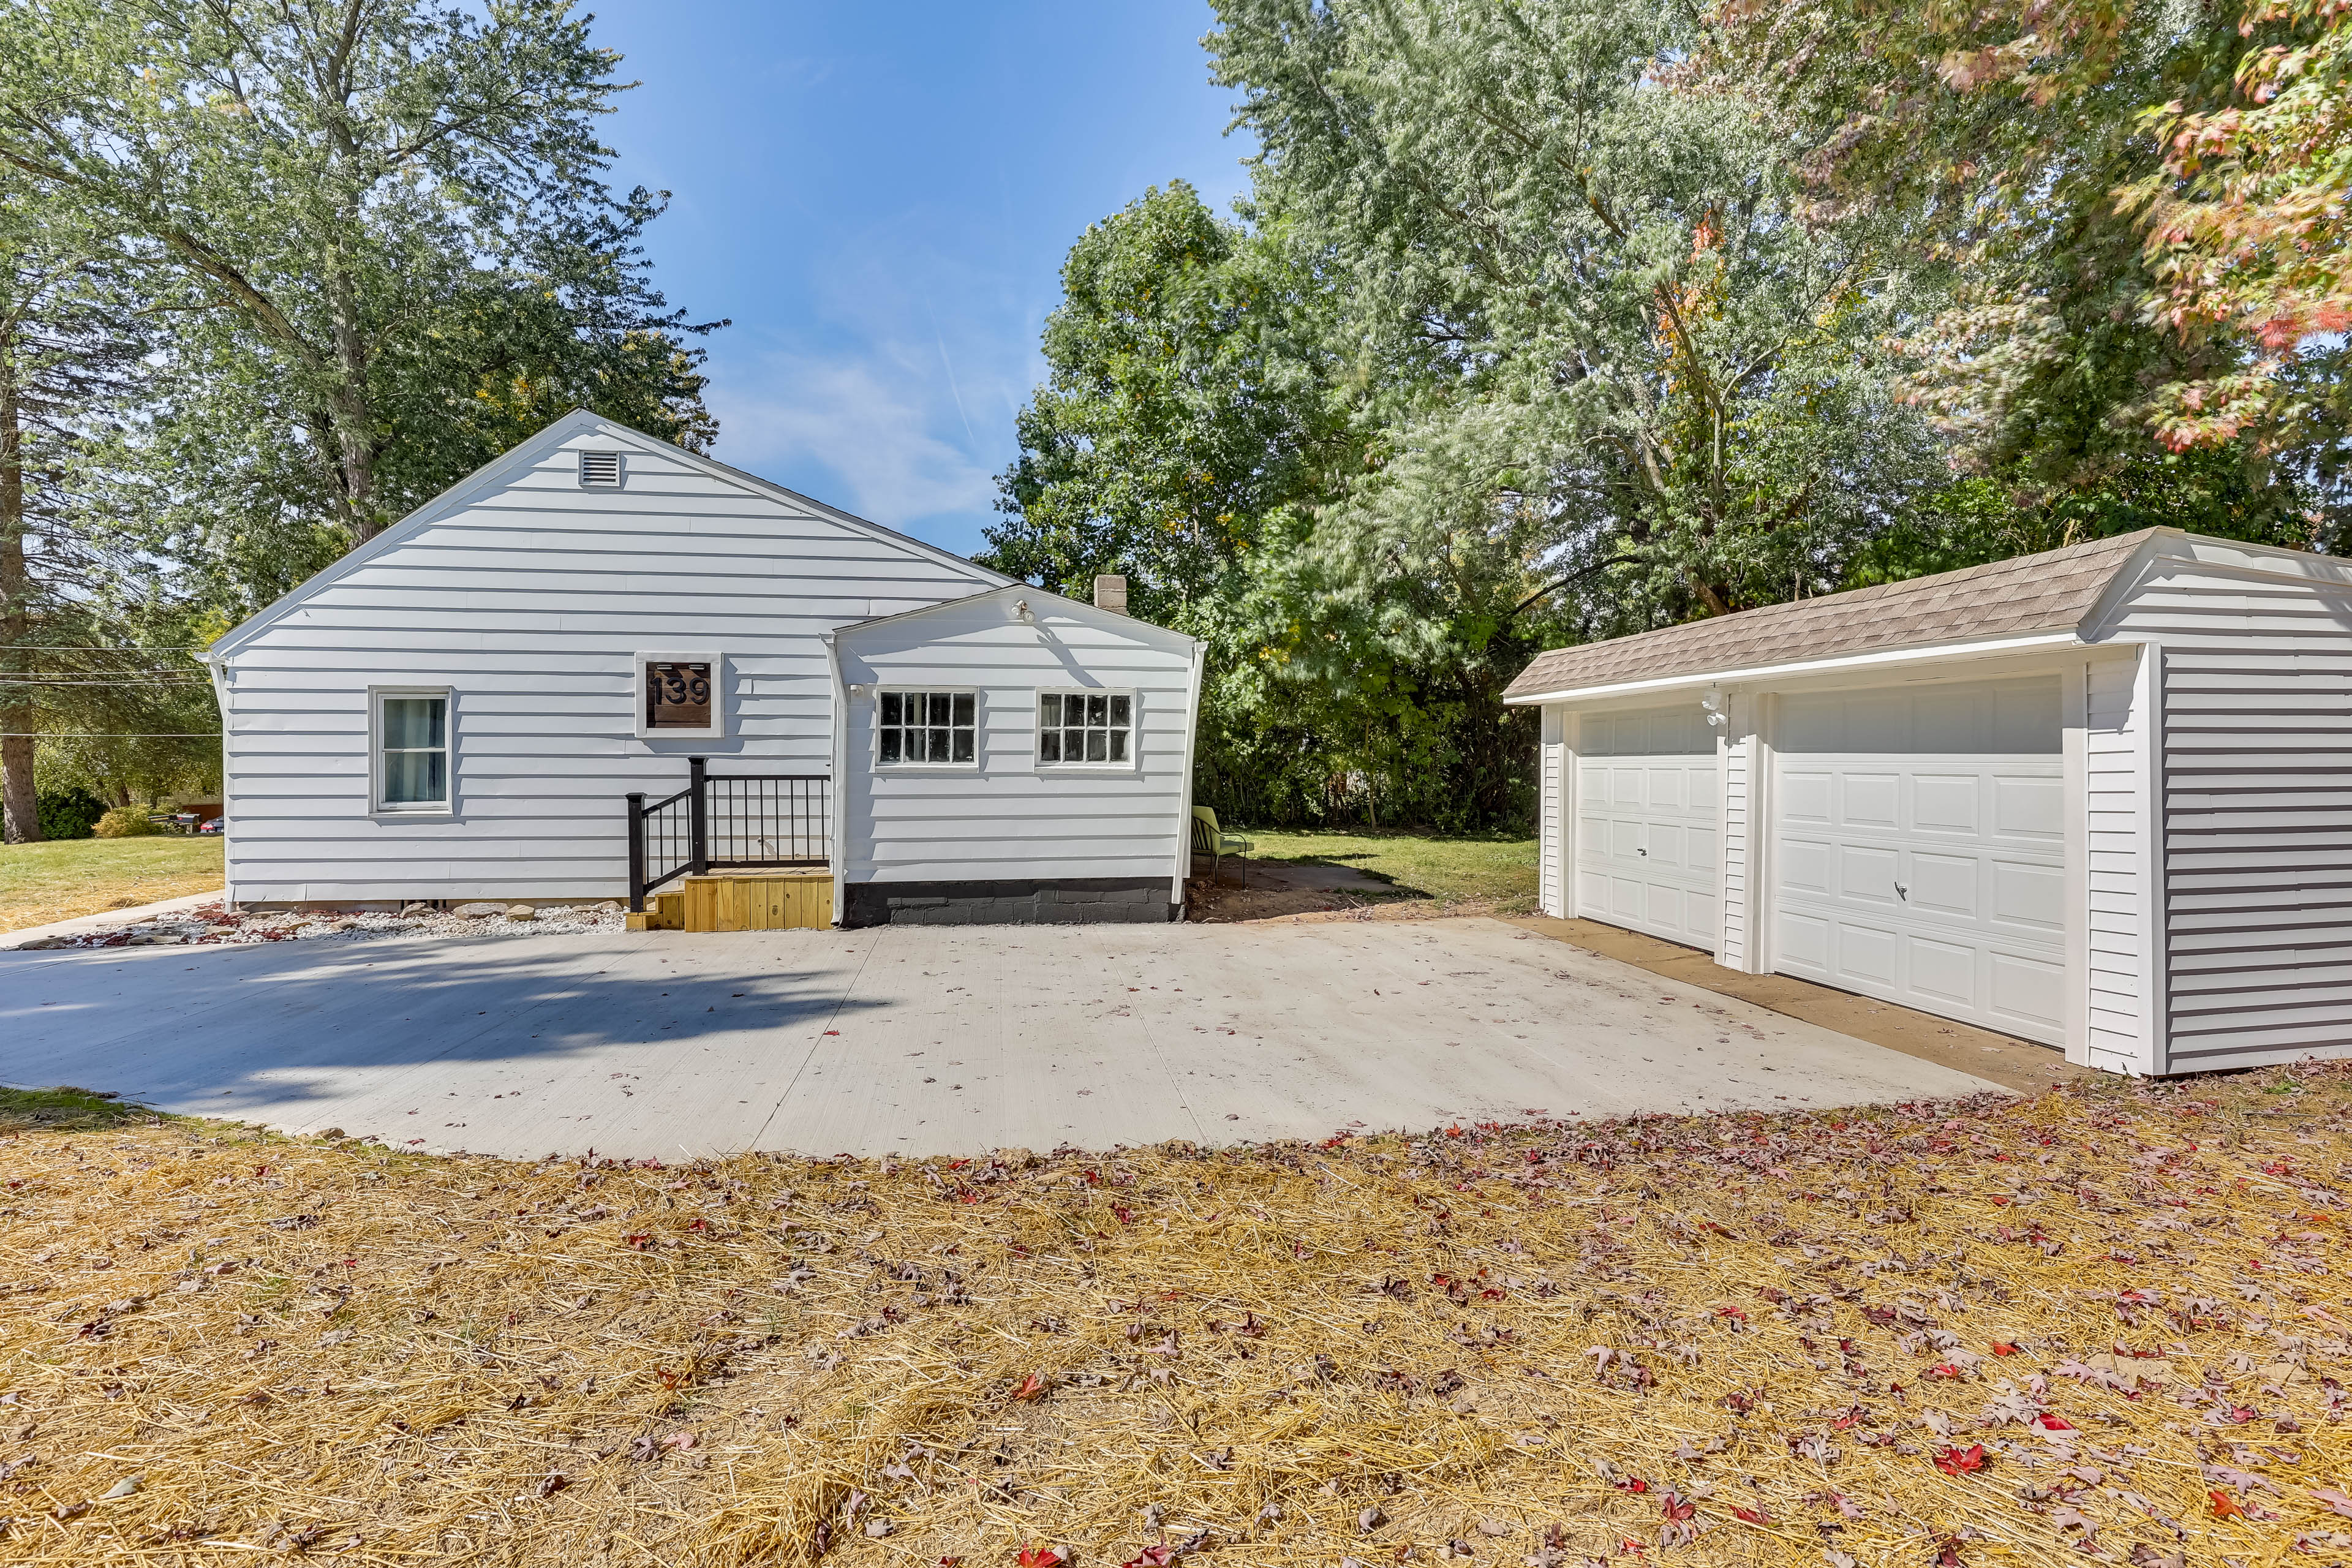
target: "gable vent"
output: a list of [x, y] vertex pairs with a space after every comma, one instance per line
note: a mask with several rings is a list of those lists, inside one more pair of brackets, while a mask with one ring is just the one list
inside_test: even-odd
[[616, 451], [582, 450], [579, 454], [579, 479], [582, 486], [594, 488], [618, 488], [622, 485], [623, 467], [622, 454]]

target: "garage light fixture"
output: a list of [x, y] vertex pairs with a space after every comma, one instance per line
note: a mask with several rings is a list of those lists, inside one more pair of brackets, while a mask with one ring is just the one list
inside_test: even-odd
[[1718, 727], [1727, 723], [1727, 693], [1718, 686], [1710, 686], [1701, 694], [1700, 700], [1708, 716], [1707, 721], [1710, 725]]

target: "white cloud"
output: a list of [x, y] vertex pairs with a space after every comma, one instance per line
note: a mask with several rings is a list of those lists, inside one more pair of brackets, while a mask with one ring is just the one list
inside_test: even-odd
[[723, 366], [715, 362], [709, 400], [721, 425], [719, 457], [894, 529], [954, 517], [974, 530], [995, 499], [994, 468], [946, 433], [961, 436], [964, 426], [942, 367], [925, 376], [908, 353], [868, 346], [865, 352], [822, 359], [782, 352]]

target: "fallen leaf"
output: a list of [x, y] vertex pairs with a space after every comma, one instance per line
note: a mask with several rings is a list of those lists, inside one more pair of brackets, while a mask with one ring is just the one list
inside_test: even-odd
[[1937, 1468], [1946, 1474], [1957, 1476], [1979, 1470], [1986, 1465], [1988, 1458], [1980, 1443], [1964, 1450], [1952, 1446], [1945, 1448], [1933, 1458]]

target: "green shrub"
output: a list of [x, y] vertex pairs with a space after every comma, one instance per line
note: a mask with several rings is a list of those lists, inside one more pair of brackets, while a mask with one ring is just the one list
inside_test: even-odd
[[102, 801], [79, 787], [41, 793], [37, 796], [37, 820], [43, 840], [81, 839], [92, 837], [95, 825], [106, 810]]
[[160, 830], [149, 820], [148, 809], [139, 806], [111, 808], [107, 810], [95, 825], [94, 837], [100, 838], [115, 838], [154, 835]]

